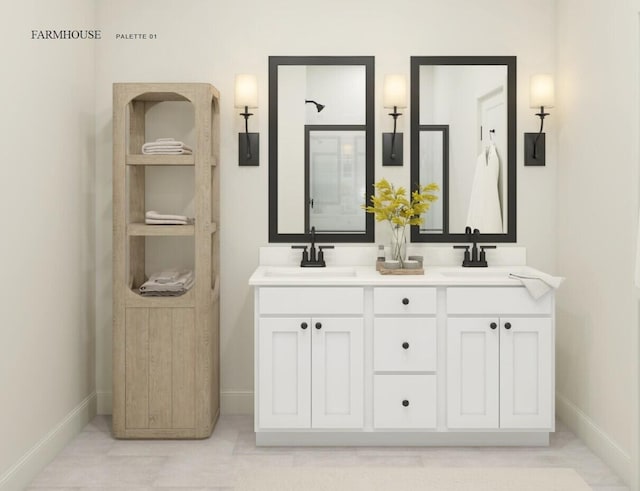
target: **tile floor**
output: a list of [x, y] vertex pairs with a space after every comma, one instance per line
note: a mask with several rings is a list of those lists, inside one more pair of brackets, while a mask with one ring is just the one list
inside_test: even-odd
[[474, 448], [377, 447], [299, 448], [282, 447], [260, 448], [255, 446], [252, 416], [222, 416], [209, 440], [183, 441], [126, 441], [113, 439], [110, 433], [110, 417], [98, 416], [39, 474], [28, 489], [33, 490], [124, 490], [147, 491], [156, 489], [182, 491], [233, 490], [236, 476], [262, 466], [431, 466], [453, 467], [504, 466], [529, 467], [573, 467], [593, 489], [599, 491], [629, 491], [621, 480], [573, 434], [559, 421], [548, 448], [502, 448], [496, 447]]

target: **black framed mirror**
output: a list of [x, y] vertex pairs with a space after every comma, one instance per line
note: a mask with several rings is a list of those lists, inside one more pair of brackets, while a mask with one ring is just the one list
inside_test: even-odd
[[478, 228], [481, 242], [516, 242], [516, 56], [412, 56], [411, 61], [411, 189], [435, 181], [440, 187], [440, 198], [425, 215], [424, 223], [411, 229], [411, 242], [468, 242], [465, 227]]
[[324, 242], [374, 242], [374, 217], [361, 209], [368, 195], [373, 192], [374, 172], [374, 56], [343, 57], [315, 56], [270, 56], [269, 61], [269, 242], [304, 242], [308, 240], [311, 227], [315, 228], [317, 240]]

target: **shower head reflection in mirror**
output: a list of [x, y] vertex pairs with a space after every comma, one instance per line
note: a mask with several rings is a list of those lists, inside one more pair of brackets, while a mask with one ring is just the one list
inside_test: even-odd
[[270, 125], [269, 140], [269, 242], [300, 242], [307, 239], [311, 227], [315, 227], [319, 241], [334, 242], [373, 242], [374, 222], [360, 207], [373, 183], [373, 57], [270, 57], [269, 88]]

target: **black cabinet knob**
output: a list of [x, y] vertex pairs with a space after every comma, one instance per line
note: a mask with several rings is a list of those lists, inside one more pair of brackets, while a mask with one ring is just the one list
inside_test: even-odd
[[318, 321], [315, 325], [316, 330], [317, 329], [321, 329], [322, 328], [322, 324], [319, 322]]
[[409, 402], [408, 400], [404, 400], [403, 399], [402, 404], [404, 407], [408, 407], [409, 406]]
[[408, 305], [409, 304], [409, 300], [408, 298], [404, 298], [403, 297], [402, 302], [404, 305]]
[[304, 330], [305, 329], [307, 329], [308, 325], [306, 322], [302, 322], [300, 327]]
[[511, 329], [511, 323], [507, 322], [506, 322], [504, 327], [506, 328], [504, 329]]
[[495, 329], [497, 328], [497, 324], [495, 322], [491, 322], [493, 323], [490, 323], [490, 327], [491, 329]]
[[402, 346], [405, 350], [409, 348], [409, 344], [408, 342], [404, 342], [403, 341]]

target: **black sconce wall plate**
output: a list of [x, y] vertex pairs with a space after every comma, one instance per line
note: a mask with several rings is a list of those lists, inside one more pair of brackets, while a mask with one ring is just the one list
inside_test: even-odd
[[[259, 166], [259, 133], [238, 133], [239, 155], [239, 166]], [[247, 143], [249, 143], [249, 148], [247, 148]], [[248, 140], [246, 139], [248, 134]]]
[[[545, 133], [524, 133], [524, 166], [545, 166], [546, 156]], [[535, 158], [534, 155], [534, 144], [535, 146]], [[537, 143], [535, 142], [537, 137]]]
[[[395, 139], [392, 147], [392, 141], [394, 133], [383, 133], [383, 145], [382, 147], [383, 151], [382, 166], [403, 166], [403, 133], [395, 133]], [[392, 153], [392, 149], [393, 147], [393, 156]]]

